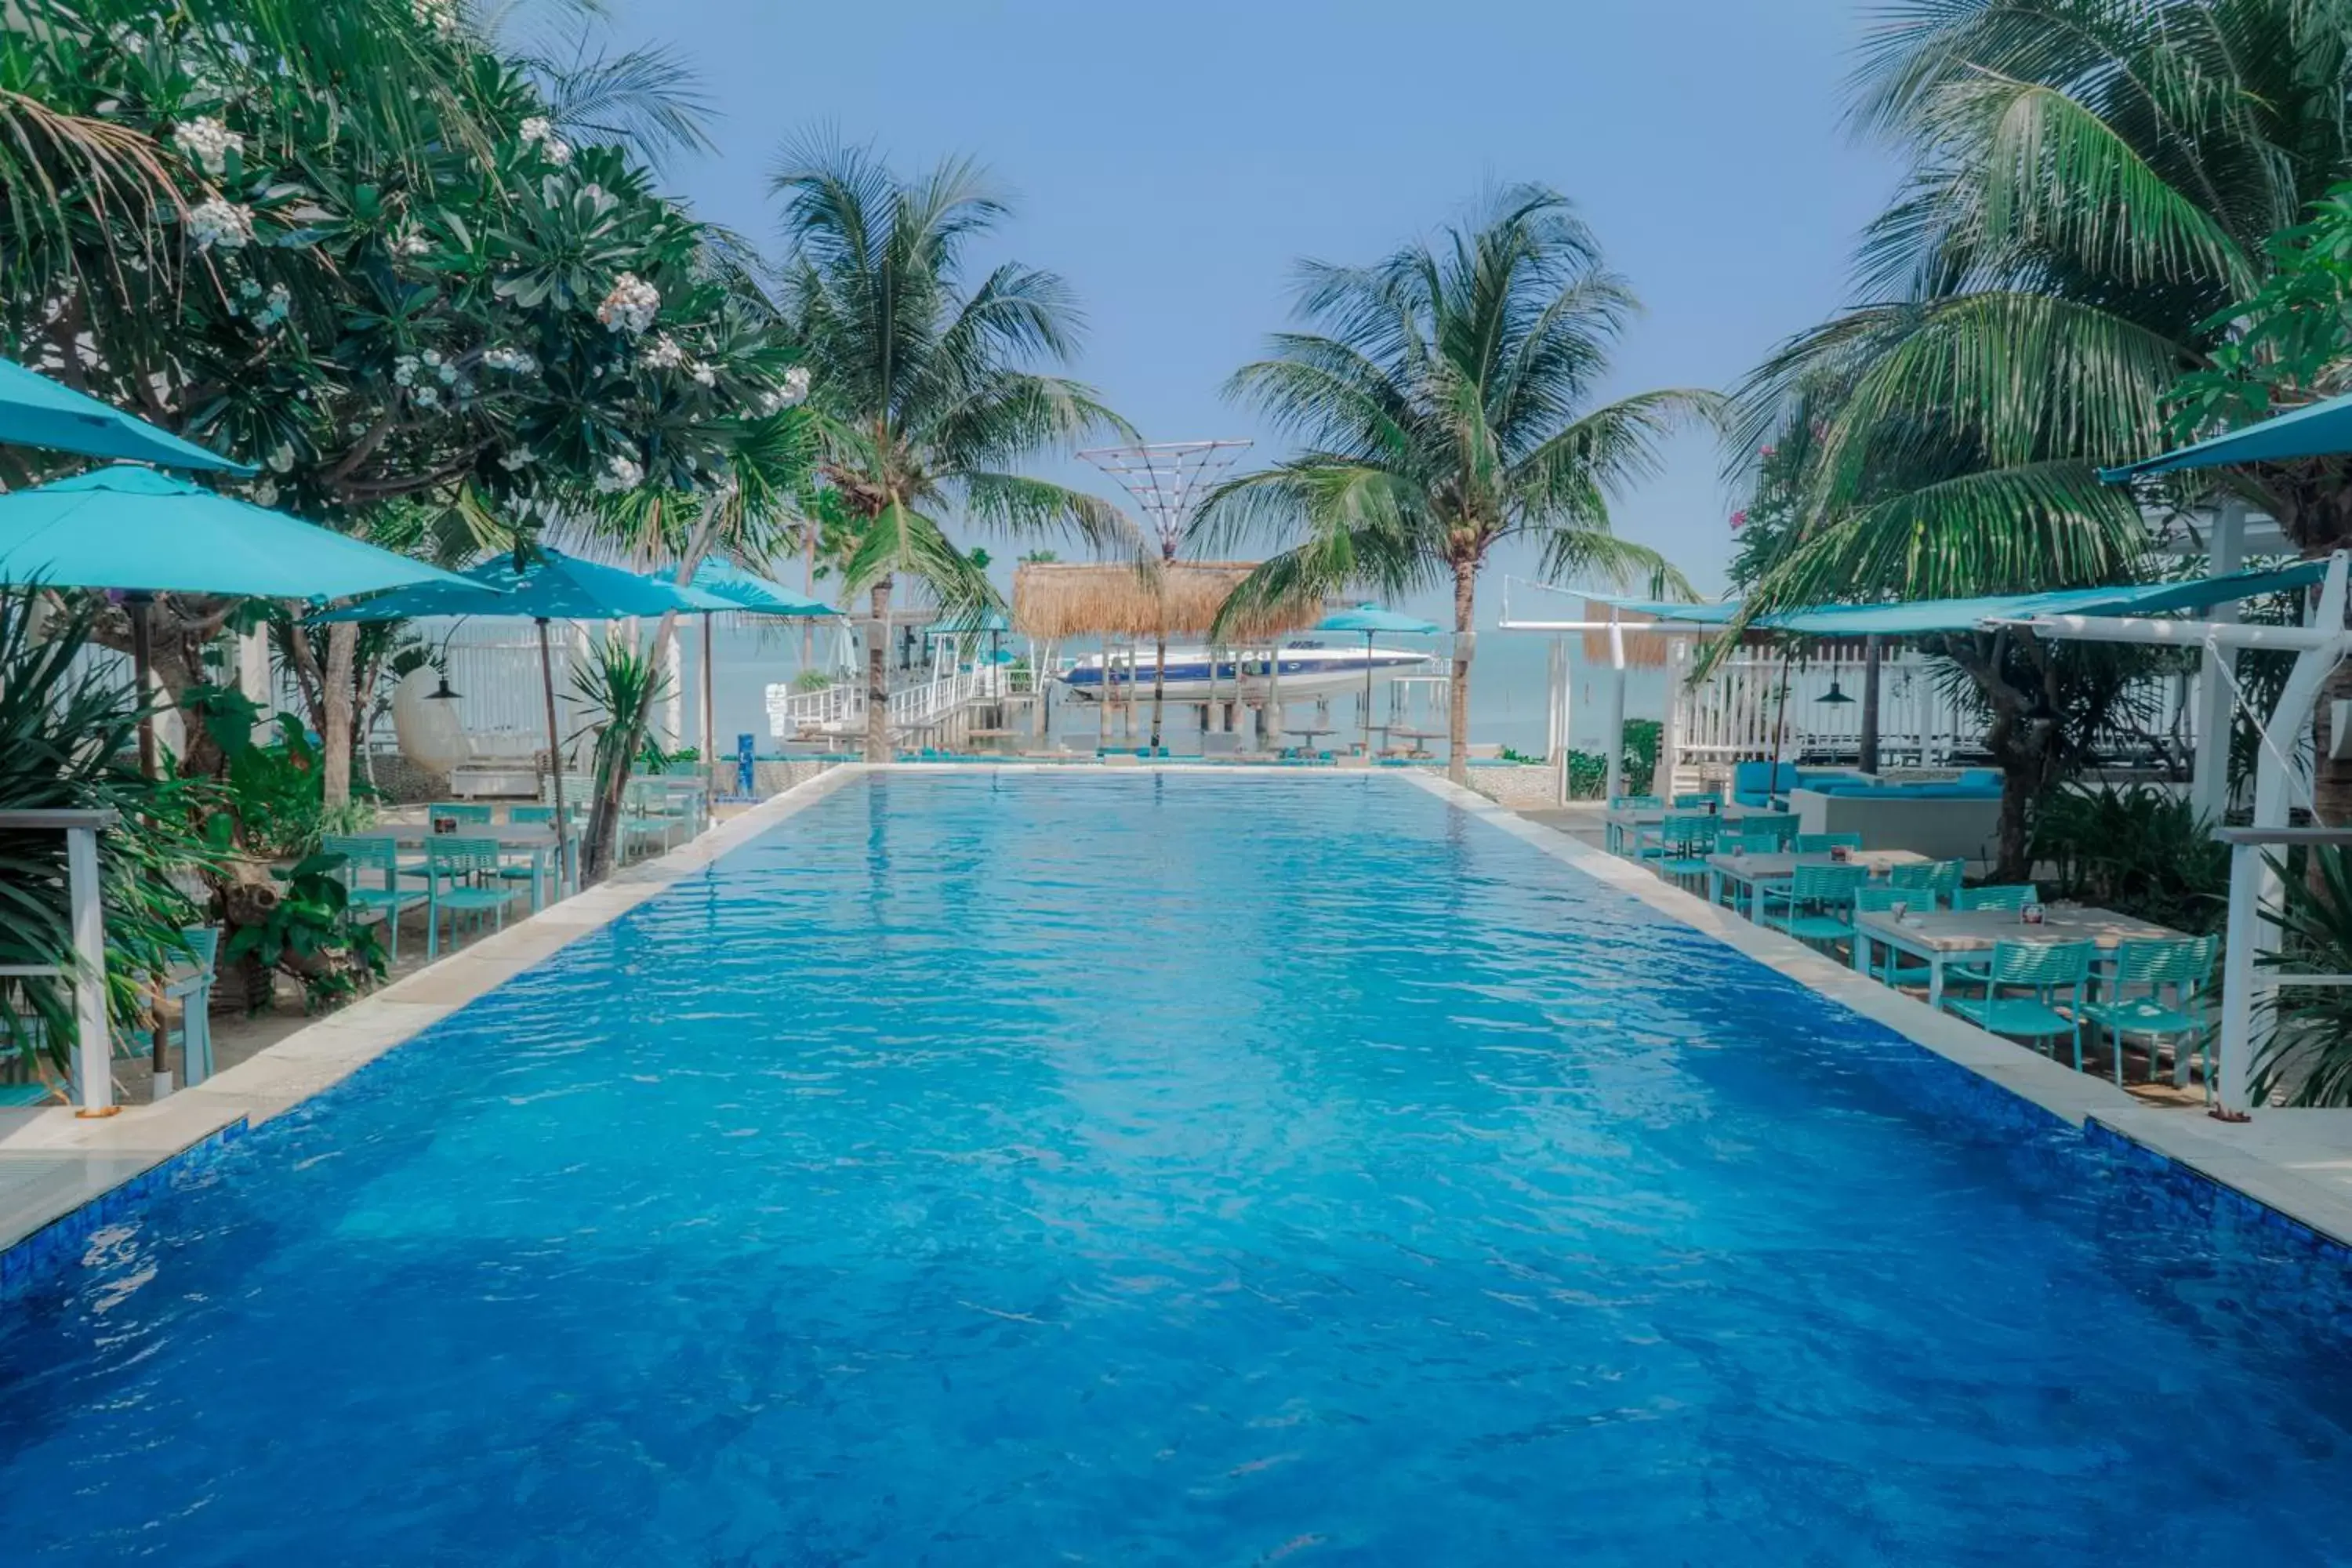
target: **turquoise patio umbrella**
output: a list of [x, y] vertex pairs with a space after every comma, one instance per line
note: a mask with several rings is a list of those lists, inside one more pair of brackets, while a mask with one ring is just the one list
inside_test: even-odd
[[256, 470], [161, 429], [110, 405], [74, 390], [15, 362], [0, 359], [0, 444], [43, 448], [102, 458], [136, 460], [171, 468], [248, 474]]
[[447, 581], [389, 592], [315, 618], [323, 622], [405, 619], [430, 616], [528, 616], [535, 622], [541, 651], [559, 867], [568, 866], [564, 802], [562, 794], [561, 738], [553, 682], [549, 628], [551, 620], [604, 620], [670, 613], [708, 615], [741, 608], [717, 595], [541, 548], [519, 566], [510, 555], [472, 569]]
[[2352, 452], [2352, 395], [2345, 395], [2128, 465], [2101, 470], [2101, 479], [2109, 483], [2185, 469], [2266, 461], [2281, 461]]
[[[731, 602], [741, 613], [782, 618], [812, 619], [835, 617], [839, 613], [830, 605], [795, 592], [772, 579], [725, 560], [705, 559], [690, 578], [693, 587]], [[712, 621], [707, 615], [702, 620], [701, 715], [704, 749], [714, 753], [705, 763], [715, 762]]]
[[[147, 607], [153, 593], [165, 592], [321, 601], [413, 584], [459, 582], [452, 574], [319, 526], [226, 496], [150, 468], [116, 465], [0, 497], [0, 583], [121, 590], [131, 618], [134, 665], [143, 691], [151, 661]], [[152, 722], [142, 722], [142, 765], [154, 772]]]
[[1371, 655], [1374, 637], [1384, 635], [1428, 636], [1440, 634], [1444, 629], [1435, 623], [1386, 609], [1376, 603], [1366, 602], [1349, 609], [1328, 614], [1312, 628], [1318, 632], [1360, 633], [1364, 637], [1366, 656], [1362, 745], [1365, 756], [1370, 758], [1373, 675]]

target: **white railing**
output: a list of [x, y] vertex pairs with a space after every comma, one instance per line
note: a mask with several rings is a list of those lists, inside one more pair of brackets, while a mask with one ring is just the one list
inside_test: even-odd
[[[888, 700], [889, 724], [894, 736], [904, 736], [930, 729], [969, 703], [1002, 697], [1009, 687], [1004, 667], [992, 665], [967, 668], [940, 668], [925, 671], [892, 690]], [[863, 733], [866, 718], [866, 697], [862, 679], [853, 679], [810, 690], [796, 690], [782, 683], [766, 688], [772, 737], [789, 739], [814, 732], [838, 735]]]

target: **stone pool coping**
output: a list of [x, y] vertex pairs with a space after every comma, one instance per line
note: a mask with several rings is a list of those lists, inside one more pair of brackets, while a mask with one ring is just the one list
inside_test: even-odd
[[[445, 1017], [806, 808], [870, 773], [1032, 773], [1083, 778], [1083, 766], [1015, 763], [838, 764], [773, 796], [670, 852], [622, 869], [604, 884], [530, 916], [305, 1027], [171, 1099], [102, 1120], [79, 1121], [68, 1107], [0, 1112], [0, 1300], [20, 1292], [184, 1170], [198, 1167], [247, 1130], [320, 1093]], [[1553, 828], [1531, 822], [1489, 798], [1419, 770], [1307, 769], [1159, 763], [1143, 769], [1236, 780], [1402, 780], [1762, 963], [2068, 1123], [2157, 1155], [2341, 1247], [2352, 1247], [2352, 1112], [2265, 1112], [2245, 1126], [2227, 1126], [2189, 1111], [2149, 1109], [2111, 1085], [1979, 1030]], [[1132, 777], [1133, 767], [1099, 772]]]

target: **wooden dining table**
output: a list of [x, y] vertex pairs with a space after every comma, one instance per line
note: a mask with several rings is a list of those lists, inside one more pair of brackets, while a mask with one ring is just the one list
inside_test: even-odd
[[1865, 912], [1857, 919], [1853, 961], [1856, 970], [1872, 973], [1871, 949], [1879, 944], [1923, 960], [1929, 967], [1928, 1003], [1941, 1005], [1947, 965], [1955, 959], [1985, 952], [2000, 942], [2050, 944], [2089, 941], [2107, 958], [2124, 942], [2186, 940], [2186, 933], [2140, 919], [2097, 907], [2053, 904], [2042, 906], [2043, 918], [2039, 924], [2025, 923], [2017, 910], [1967, 910], [1907, 912], [1899, 920], [1890, 911]]
[[[1709, 902], [1721, 902], [1726, 885], [1734, 889], [1734, 908], [1738, 908], [1741, 889], [1745, 889], [1748, 918], [1760, 925], [1762, 892], [1767, 886], [1793, 881], [1797, 867], [1853, 864], [1864, 867], [1874, 879], [1885, 879], [1895, 866], [1929, 863], [1929, 857], [1917, 852], [1904, 849], [1851, 850], [1843, 863], [1829, 852], [1799, 854], [1790, 852], [1761, 854], [1717, 853], [1708, 856]], [[1922, 889], [1921, 899], [1932, 902], [1933, 891]]]

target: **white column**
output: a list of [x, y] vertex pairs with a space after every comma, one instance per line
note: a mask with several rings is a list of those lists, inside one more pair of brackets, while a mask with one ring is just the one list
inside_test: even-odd
[[[2209, 647], [2201, 656], [2196, 687], [2196, 748], [2190, 797], [2192, 806], [2201, 817], [2218, 824], [2228, 805], [2228, 770], [2233, 694], [2226, 674], [2235, 658], [2234, 649]], [[2225, 576], [2242, 569], [2246, 507], [2243, 501], [2233, 498], [2223, 500], [2210, 531], [2209, 576]], [[2240, 606], [2233, 601], [2210, 606], [2207, 617], [2215, 622], [2236, 622]]]
[[89, 827], [73, 827], [67, 832], [69, 911], [78, 971], [74, 985], [78, 1030], [77, 1055], [82, 1116], [103, 1116], [112, 1113], [111, 1066], [106, 999], [103, 922], [96, 832]]
[[[2275, 945], [2274, 929], [2262, 918], [2262, 910], [2277, 908], [2281, 895], [2280, 882], [2259, 848], [2233, 847], [2231, 893], [2225, 936], [2217, 1096], [2223, 1112], [2251, 1112], [2252, 1019], [2266, 993], [2276, 989], [2259, 973], [2259, 954]], [[2288, 774], [2284, 759], [2309, 724], [2326, 682], [2344, 655], [2348, 554], [2341, 550], [2332, 556], [2312, 626], [2338, 634], [2336, 645], [2303, 650], [2299, 655], [2265, 727], [2271, 742], [2258, 752], [2252, 819], [2254, 826], [2284, 827], [2289, 821]]]
[[1672, 801], [1680, 751], [1678, 729], [1681, 721], [1685, 667], [1691, 645], [1678, 638], [1669, 642], [1666, 671], [1668, 681], [1665, 713], [1662, 729], [1658, 764], [1659, 777], [1654, 780], [1652, 792]]
[[263, 627], [257, 627], [236, 637], [238, 689], [263, 710], [265, 715], [274, 708], [275, 694], [271, 676], [268, 631]]
[[1624, 744], [1625, 682], [1625, 653], [1622, 626], [1613, 617], [1608, 633], [1612, 665], [1602, 735], [1607, 751], [1604, 799], [1612, 799], [1624, 793], [1622, 773]]
[[676, 620], [673, 619], [657, 652], [659, 667], [667, 680], [667, 693], [662, 707], [658, 742], [664, 752], [677, 748], [682, 742], [685, 722], [682, 653]]
[[1567, 678], [1568, 655], [1565, 637], [1556, 637], [1549, 651], [1547, 720], [1549, 742], [1547, 755], [1554, 770], [1556, 805], [1565, 805], [1570, 798], [1569, 681]]

